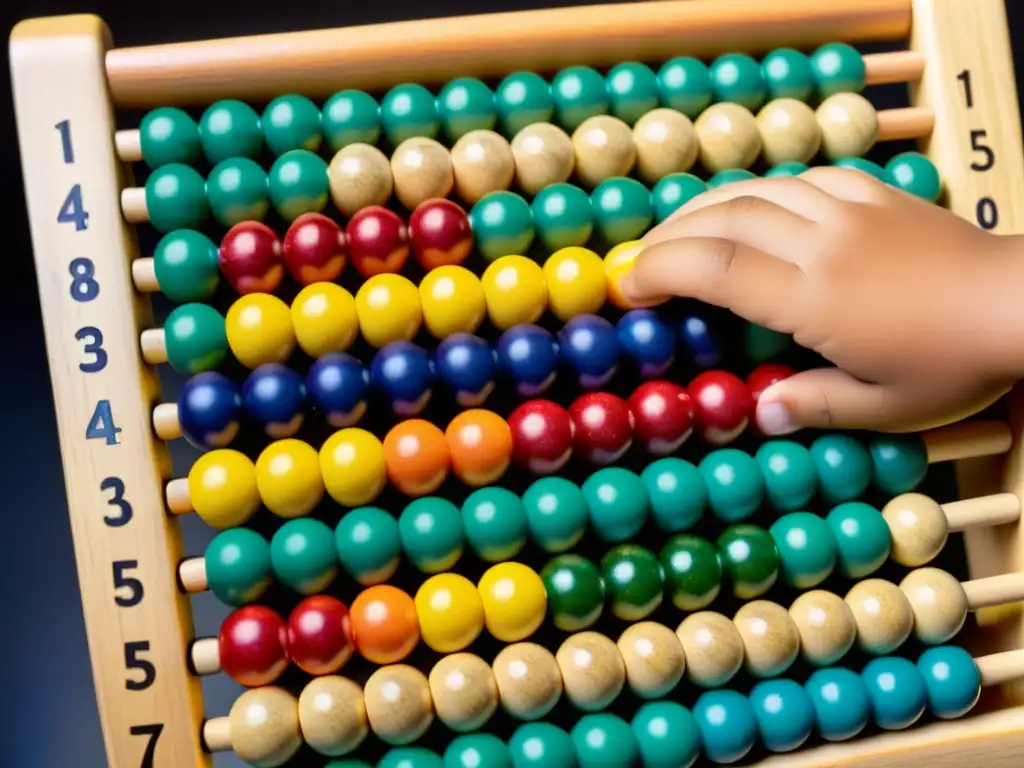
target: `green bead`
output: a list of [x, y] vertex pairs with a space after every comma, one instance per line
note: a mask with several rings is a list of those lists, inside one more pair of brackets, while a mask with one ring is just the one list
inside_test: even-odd
[[191, 375], [216, 368], [223, 360], [228, 350], [225, 322], [224, 317], [208, 304], [190, 303], [175, 307], [164, 322], [164, 339], [168, 362], [175, 371]]
[[498, 191], [487, 194], [474, 205], [470, 212], [470, 222], [477, 248], [486, 259], [493, 260], [505, 255], [523, 255], [528, 251], [534, 237], [534, 224], [530, 204], [520, 195], [507, 191]]
[[545, 587], [549, 613], [555, 626], [564, 631], [576, 632], [591, 627], [600, 617], [604, 608], [605, 588], [601, 573], [594, 562], [574, 554], [563, 554], [554, 558], [545, 565], [540, 574]]
[[888, 495], [894, 496], [916, 490], [926, 477], [929, 464], [926, 445], [920, 435], [881, 435], [873, 438], [869, 445], [873, 468], [874, 482], [877, 487]]
[[242, 157], [226, 159], [215, 166], [209, 176], [207, 183], [207, 194], [211, 211], [215, 219], [227, 228], [242, 221], [250, 220], [261, 221], [265, 216], [269, 208], [268, 175], [255, 161]]
[[638, 621], [647, 617], [661, 604], [664, 596], [665, 582], [660, 562], [650, 550], [634, 544], [620, 544], [608, 551], [601, 561], [601, 569], [611, 613], [618, 618], [627, 621]]
[[653, 517], [657, 526], [663, 531], [675, 533], [690, 529], [700, 521], [708, 504], [708, 491], [700, 471], [690, 462], [674, 457], [666, 457], [654, 461], [643, 470], [641, 477], [649, 499]]
[[329, 183], [326, 162], [316, 154], [305, 150], [293, 150], [283, 154], [277, 158], [270, 169], [268, 185], [271, 201], [275, 209], [284, 219], [291, 221], [304, 213], [323, 211], [328, 199]]
[[717, 544], [724, 569], [730, 576], [733, 593], [736, 597], [743, 599], [752, 599], [761, 596], [771, 588], [777, 580], [780, 564], [778, 551], [771, 535], [762, 527], [746, 524], [729, 527], [718, 539]]
[[728, 169], [720, 171], [712, 176], [707, 183], [707, 189], [715, 189], [729, 184], [754, 179], [758, 177], [748, 169]]
[[440, 497], [421, 497], [407, 505], [399, 518], [398, 524], [403, 551], [415, 567], [425, 573], [437, 573], [451, 569], [463, 554], [465, 537], [460, 511], [452, 502]]
[[788, 178], [798, 176], [810, 169], [808, 165], [798, 162], [790, 161], [781, 163], [771, 168], [763, 174], [764, 178]]
[[153, 260], [155, 276], [162, 293], [170, 300], [179, 303], [209, 299], [216, 291], [220, 277], [217, 246], [204, 234], [190, 229], [181, 229], [169, 233], [161, 238], [154, 250]]
[[852, 437], [845, 435], [826, 435], [816, 439], [812, 444], [810, 450], [817, 469], [821, 491], [825, 499], [832, 504], [853, 500], [862, 496], [867, 489], [871, 480], [872, 466], [869, 452]]
[[180, 109], [171, 107], [161, 107], [148, 112], [141, 121], [139, 129], [142, 158], [151, 169], [170, 163], [193, 164], [202, 157], [202, 145], [197, 124], [190, 115]]
[[204, 153], [211, 165], [232, 157], [258, 158], [263, 149], [264, 143], [259, 116], [251, 106], [236, 100], [224, 100], [213, 103], [201, 116], [198, 127]]
[[439, 755], [423, 747], [404, 746], [390, 749], [377, 764], [377, 768], [446, 768], [444, 761]]
[[877, 509], [861, 502], [848, 502], [837, 505], [825, 518], [836, 540], [841, 571], [847, 578], [862, 579], [878, 570], [888, 558], [891, 550], [891, 536], [889, 528], [881, 514]]
[[341, 759], [332, 760], [326, 764], [324, 768], [374, 768], [369, 764], [359, 760]]
[[523, 71], [510, 74], [501, 81], [495, 92], [495, 105], [506, 136], [512, 137], [525, 127], [532, 124], [550, 122], [554, 113], [555, 106], [550, 87], [546, 80], [536, 73]]
[[282, 583], [300, 594], [308, 595], [323, 591], [335, 578], [338, 568], [334, 536], [330, 528], [321, 521], [311, 518], [297, 518], [285, 522], [273, 536], [270, 546], [271, 563], [276, 578]]
[[660, 223], [664, 221], [687, 202], [708, 189], [706, 183], [694, 175], [687, 173], [675, 173], [664, 177], [656, 183], [651, 193], [652, 202], [654, 207], [656, 221]]
[[748, 55], [739, 53], [727, 53], [717, 58], [709, 69], [715, 100], [719, 102], [731, 102], [743, 106], [752, 111], [756, 111], [764, 104], [767, 94], [767, 86], [760, 65]]
[[694, 119], [712, 103], [713, 87], [709, 70], [703, 62], [691, 57], [679, 57], [666, 62], [658, 72], [657, 77], [662, 105], [676, 110]]
[[436, 108], [442, 124], [449, 139], [454, 142], [467, 133], [474, 130], [492, 130], [497, 122], [497, 114], [494, 94], [488, 86], [478, 79], [464, 77], [453, 80], [446, 84], [437, 97]]
[[780, 48], [771, 52], [764, 57], [761, 64], [762, 75], [767, 87], [769, 99], [789, 98], [808, 103], [814, 95], [815, 83], [814, 71], [808, 57], [799, 51], [789, 48]]
[[589, 240], [594, 230], [594, 217], [589, 195], [578, 187], [565, 183], [557, 183], [545, 187], [538, 192], [531, 204], [532, 216], [538, 234], [547, 247], [553, 251], [570, 246], [584, 246]]
[[604, 78], [593, 68], [582, 66], [571, 66], [557, 73], [551, 83], [550, 90], [554, 103], [558, 122], [566, 131], [571, 133], [589, 117], [608, 113], [610, 106], [610, 101], [606, 90]]
[[700, 537], [689, 535], [678, 535], [671, 538], [660, 553], [660, 560], [669, 597], [677, 608], [684, 611], [695, 611], [705, 608], [716, 599], [721, 589], [723, 569], [720, 553], [712, 543]]
[[421, 85], [408, 83], [393, 87], [385, 94], [380, 107], [380, 117], [386, 135], [391, 144], [395, 146], [410, 138], [417, 137], [436, 138], [440, 129], [437, 106], [434, 96]]
[[478, 557], [489, 562], [497, 562], [512, 559], [526, 543], [528, 534], [526, 510], [521, 497], [504, 488], [494, 486], [477, 489], [466, 498], [461, 509], [462, 524], [470, 545]]
[[312, 101], [301, 95], [291, 94], [277, 97], [267, 105], [261, 118], [261, 124], [266, 144], [274, 155], [279, 155], [291, 150], [302, 149], [314, 152], [320, 147], [323, 137], [321, 130], [321, 112]]
[[644, 483], [636, 473], [620, 467], [605, 467], [590, 475], [581, 486], [589, 511], [590, 522], [595, 532], [605, 541], [620, 542], [633, 538], [642, 528], [648, 516], [650, 504]]
[[778, 550], [783, 578], [788, 585], [800, 589], [809, 589], [820, 584], [832, 573], [837, 561], [837, 543], [829, 524], [819, 516], [806, 512], [795, 512], [782, 516], [769, 529]]
[[724, 448], [709, 452], [699, 464], [699, 470], [707, 490], [710, 508], [715, 517], [727, 523], [735, 523], [749, 518], [761, 505], [764, 499], [765, 491], [763, 475], [755, 459], [746, 452], [730, 448]]
[[262, 536], [247, 528], [236, 528], [219, 532], [207, 547], [204, 558], [207, 583], [211, 592], [223, 603], [235, 607], [250, 603], [260, 598], [271, 583], [271, 563], [270, 546]]
[[779, 355], [792, 345], [793, 341], [792, 336], [778, 332], [754, 323], [746, 323], [745, 330], [745, 340], [746, 356], [751, 362], [759, 363], [766, 361]]
[[189, 166], [175, 163], [170, 163], [157, 168], [148, 176], [145, 186], [145, 202], [150, 222], [157, 231], [164, 233], [177, 229], [196, 228], [207, 219], [209, 212], [205, 181], [197, 171]]
[[633, 717], [631, 728], [638, 743], [644, 768], [688, 768], [695, 762], [701, 751], [700, 733], [695, 719], [690, 711], [677, 702], [664, 700], [648, 702], [642, 705]]
[[341, 566], [356, 582], [364, 587], [384, 583], [391, 579], [400, 564], [401, 556], [401, 538], [398, 523], [392, 515], [378, 507], [360, 507], [349, 512], [342, 517], [335, 530], [335, 547]]
[[818, 475], [814, 460], [809, 450], [801, 444], [786, 440], [774, 440], [763, 443], [757, 450], [755, 458], [764, 479], [766, 492], [771, 506], [779, 512], [790, 512], [805, 508], [817, 493], [818, 485]]
[[444, 768], [512, 768], [513, 764], [508, 748], [505, 743], [491, 733], [473, 733], [458, 736], [449, 745], [444, 754]]
[[942, 191], [942, 183], [937, 168], [929, 159], [920, 153], [911, 151], [899, 154], [889, 160], [885, 167], [885, 179], [891, 184], [901, 190], [933, 203], [939, 199]]
[[636, 62], [624, 62], [613, 67], [606, 76], [606, 91], [610, 101], [611, 113], [625, 122], [631, 125], [646, 113], [658, 107], [660, 99], [656, 74], [647, 65]]
[[651, 225], [654, 217], [654, 210], [650, 191], [641, 183], [635, 179], [624, 177], [606, 179], [596, 186], [591, 195], [591, 204], [597, 229], [606, 242], [613, 245], [640, 238]]
[[865, 85], [866, 70], [862, 56], [856, 49], [845, 43], [834, 42], [824, 45], [814, 52], [810, 60], [817, 86], [819, 98], [824, 99], [839, 92], [861, 92]]
[[886, 170], [876, 163], [868, 159], [860, 157], [851, 157], [847, 158], [840, 158], [834, 161], [833, 166], [861, 171], [868, 174], [881, 181], [887, 181]]
[[379, 140], [381, 131], [380, 108], [376, 100], [365, 92], [354, 90], [344, 90], [333, 95], [324, 105], [321, 120], [322, 131], [331, 149], [336, 152], [346, 146], [356, 143], [375, 145]]
[[585, 714], [572, 730], [571, 737], [576, 752], [579, 768], [639, 768], [641, 764], [639, 745], [630, 727], [621, 717], [608, 713]]
[[525, 723], [517, 728], [508, 742], [514, 768], [578, 768], [571, 738], [566, 731], [548, 722], [539, 721]]
[[585, 532], [588, 516], [587, 500], [579, 486], [563, 478], [552, 476], [542, 478], [532, 483], [523, 496], [531, 536], [535, 544], [545, 551], [552, 553], [564, 552], [577, 544]]

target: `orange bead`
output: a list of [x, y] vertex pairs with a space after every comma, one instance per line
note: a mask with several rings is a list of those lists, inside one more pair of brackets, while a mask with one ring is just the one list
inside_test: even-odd
[[502, 477], [508, 468], [512, 454], [513, 444], [511, 431], [506, 421], [493, 412], [481, 409], [471, 409], [461, 413], [450, 422], [445, 434], [451, 457], [453, 471], [465, 483], [472, 486], [480, 486], [492, 484]]
[[354, 645], [357, 651], [370, 662], [377, 664], [391, 664], [401, 661], [409, 655], [419, 642], [420, 634], [415, 602], [409, 594], [391, 585], [375, 585], [366, 589], [357, 596], [350, 606], [351, 627]]
[[451, 463], [449, 449], [444, 433], [436, 426], [422, 419], [410, 419], [399, 423], [390, 430], [383, 441], [385, 459], [389, 480], [398, 490], [409, 496], [421, 496], [434, 492], [446, 479]]

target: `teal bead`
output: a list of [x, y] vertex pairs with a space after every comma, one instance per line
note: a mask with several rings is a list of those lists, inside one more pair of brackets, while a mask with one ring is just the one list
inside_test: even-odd
[[765, 485], [765, 489], [770, 505], [779, 512], [790, 512], [805, 508], [815, 495], [818, 488], [818, 474], [812, 455], [804, 445], [788, 440], [772, 440], [762, 444], [758, 449], [754, 458], [760, 469]]
[[791, 752], [804, 744], [815, 730], [815, 711], [810, 696], [800, 684], [788, 679], [774, 679], [760, 682], [755, 685], [749, 696], [757, 720], [761, 741], [768, 750], [777, 753]]
[[703, 62], [691, 57], [677, 57], [666, 62], [660, 69], [657, 75], [659, 91], [662, 105], [680, 112], [694, 119], [711, 104], [713, 96], [713, 86], [709, 70]]
[[436, 101], [436, 110], [448, 138], [453, 142], [472, 130], [492, 130], [498, 121], [494, 94], [488, 86], [478, 79], [463, 77], [448, 82], [441, 90]]
[[849, 740], [859, 734], [868, 723], [871, 713], [871, 701], [862, 679], [858, 674], [844, 667], [829, 667], [814, 671], [804, 685], [814, 708], [819, 735], [827, 741], [837, 742]]
[[534, 543], [546, 552], [555, 553], [563, 552], [575, 546], [582, 537], [586, 529], [588, 514], [587, 500], [580, 487], [563, 478], [551, 476], [538, 479], [524, 492], [523, 499], [526, 510], [528, 527]]
[[715, 517], [727, 523], [735, 523], [748, 519], [763, 503], [765, 495], [764, 479], [758, 463], [749, 453], [731, 448], [723, 448], [709, 452], [700, 462], [699, 471], [706, 487], [710, 509]]
[[601, 571], [610, 612], [616, 617], [624, 621], [636, 622], [646, 618], [661, 605], [664, 595], [665, 581], [659, 560], [649, 549], [633, 544], [620, 544], [607, 552], [601, 561]]
[[518, 727], [509, 740], [508, 745], [514, 768], [577, 768], [572, 739], [566, 731], [552, 724], [545, 722], [528, 722]]
[[651, 513], [657, 526], [663, 531], [675, 533], [690, 529], [700, 521], [708, 504], [708, 491], [700, 471], [690, 462], [674, 457], [665, 457], [652, 462], [640, 474], [650, 502]]
[[631, 728], [638, 744], [644, 768], [688, 768], [696, 762], [701, 750], [700, 732], [696, 720], [690, 711], [674, 701], [654, 701], [643, 704], [632, 719]]
[[926, 446], [920, 435], [881, 435], [872, 439], [868, 446], [873, 466], [874, 484], [888, 495], [894, 496], [913, 491], [923, 482], [927, 474], [929, 463]]
[[621, 717], [607, 713], [596, 713], [586, 715], [580, 719], [572, 730], [571, 737], [576, 754], [579, 768], [639, 768], [641, 764], [639, 746], [631, 728]]
[[151, 225], [159, 232], [164, 233], [179, 229], [196, 228], [207, 219], [209, 212], [205, 181], [195, 169], [183, 164], [171, 163], [155, 168], [147, 178], [145, 186], [145, 202]]
[[149, 111], [141, 120], [139, 128], [141, 153], [144, 162], [152, 169], [169, 163], [194, 164], [202, 157], [202, 145], [197, 124], [190, 115], [180, 109], [172, 107], [162, 107]]
[[236, 100], [223, 100], [213, 103], [202, 115], [198, 124], [199, 133], [204, 153], [209, 163], [214, 165], [228, 158], [237, 157], [258, 158], [264, 148], [264, 140], [259, 116], [251, 106]]
[[545, 187], [538, 192], [531, 203], [532, 217], [539, 237], [552, 252], [568, 246], [583, 246], [589, 241], [594, 229], [594, 217], [589, 195], [577, 186], [565, 183], [557, 183]]
[[392, 515], [378, 507], [361, 507], [350, 511], [342, 517], [335, 530], [335, 547], [341, 566], [358, 584], [365, 587], [389, 581], [399, 566], [401, 559], [401, 536], [398, 523]]
[[711, 761], [722, 764], [737, 762], [747, 755], [756, 743], [758, 732], [758, 726], [755, 712], [748, 698], [737, 691], [723, 689], [707, 691], [700, 696], [694, 705], [693, 714], [698, 726], [705, 754]]
[[219, 283], [218, 248], [206, 235], [192, 229], [180, 229], [164, 235], [154, 249], [153, 260], [155, 277], [162, 293], [171, 301], [178, 303], [206, 300], [213, 296]]
[[746, 600], [761, 596], [773, 586], [777, 579], [780, 565], [779, 556], [774, 540], [766, 530], [757, 526], [747, 524], [733, 525], [722, 533], [717, 542], [723, 568], [729, 575], [734, 596]]
[[213, 217], [226, 228], [243, 221], [250, 220], [261, 221], [266, 216], [269, 206], [268, 175], [255, 161], [242, 157], [223, 160], [213, 168], [207, 180], [207, 195]]
[[881, 181], [886, 181], [887, 177], [885, 169], [878, 164], [866, 158], [858, 157], [850, 157], [846, 158], [840, 158], [834, 161], [833, 165], [837, 167], [860, 171], [868, 174]]
[[469, 544], [477, 556], [488, 562], [497, 562], [511, 559], [522, 549], [527, 540], [528, 532], [526, 508], [518, 495], [504, 488], [493, 486], [478, 489], [467, 497], [461, 508], [462, 525]]
[[835, 507], [828, 515], [826, 519], [836, 539], [841, 572], [848, 578], [861, 579], [877, 571], [888, 558], [891, 550], [891, 533], [879, 510], [861, 502], [846, 502]]
[[583, 483], [582, 490], [588, 507], [590, 522], [595, 532], [605, 541], [620, 542], [633, 538], [642, 528], [647, 519], [650, 507], [649, 498], [642, 480], [635, 472], [619, 467], [605, 467], [590, 475]]
[[323, 108], [321, 120], [321, 128], [329, 146], [335, 152], [350, 144], [361, 143], [374, 145], [378, 142], [381, 132], [380, 107], [375, 99], [364, 92], [355, 90], [345, 90], [337, 93], [328, 99]]
[[757, 178], [756, 174], [746, 169], [726, 169], [715, 174], [707, 181], [707, 189], [716, 189], [734, 183], [753, 179]]
[[314, 152], [318, 150], [323, 140], [320, 109], [309, 99], [295, 93], [274, 98], [265, 108], [261, 118], [261, 124], [266, 144], [272, 153], [279, 155], [294, 149], [303, 149]]
[[643, 115], [659, 106], [658, 80], [654, 72], [647, 65], [636, 62], [623, 62], [613, 67], [608, 73], [605, 80], [607, 94], [610, 100], [611, 113], [631, 126]]
[[789, 161], [774, 166], [764, 173], [764, 178], [786, 178], [798, 176], [810, 169], [806, 164], [793, 161]]
[[815, 75], [809, 59], [805, 54], [790, 48], [781, 48], [772, 51], [763, 58], [761, 65], [762, 76], [770, 99], [789, 98], [804, 102], [810, 102], [815, 92]]
[[810, 60], [817, 87], [819, 98], [824, 99], [834, 94], [844, 92], [861, 92], [865, 86], [866, 70], [862, 56], [856, 49], [845, 43], [836, 42], [823, 45], [813, 53]]
[[501, 81], [495, 92], [494, 102], [506, 137], [512, 137], [528, 125], [550, 122], [554, 114], [555, 106], [550, 87], [546, 80], [536, 73], [523, 71], [510, 74]]
[[927, 705], [927, 690], [924, 677], [914, 663], [901, 657], [880, 657], [871, 660], [863, 669], [861, 675], [871, 702], [875, 723], [884, 730], [894, 731], [908, 728], [919, 720], [924, 713]]
[[446, 768], [444, 760], [437, 754], [423, 747], [406, 747], [391, 748], [377, 764], [377, 768]]
[[761, 363], [778, 356], [793, 344], [793, 339], [790, 335], [781, 333], [754, 323], [745, 323], [745, 351], [747, 359], [754, 363]]
[[425, 573], [437, 573], [451, 569], [463, 554], [465, 539], [460, 510], [451, 502], [444, 498], [427, 496], [417, 499], [407, 505], [399, 518], [398, 524], [403, 551], [415, 567]]
[[942, 192], [942, 180], [935, 165], [926, 156], [913, 151], [899, 154], [887, 161], [884, 172], [886, 181], [903, 191], [933, 203], [938, 200]]
[[852, 437], [845, 435], [835, 434], [820, 437], [814, 440], [810, 448], [818, 474], [821, 493], [830, 504], [854, 500], [862, 496], [870, 485], [872, 470], [871, 458], [866, 448]]
[[559, 71], [553, 79], [550, 87], [558, 122], [569, 133], [590, 117], [607, 113], [611, 107], [603, 76], [592, 68], [583, 66], [572, 66]]
[[514, 768], [509, 750], [505, 743], [491, 733], [473, 733], [461, 735], [452, 740], [444, 754], [444, 768]]
[[554, 625], [560, 630], [573, 632], [583, 630], [593, 625], [600, 617], [603, 611], [605, 598], [605, 585], [600, 571], [592, 561], [574, 554], [564, 554], [555, 557], [542, 568], [540, 576], [544, 584], [547, 597], [548, 611]]
[[664, 221], [687, 202], [708, 189], [706, 183], [694, 175], [687, 173], [675, 173], [664, 177], [658, 181], [651, 192], [652, 201], [654, 208], [656, 221], [660, 223]]
[[270, 544], [272, 568], [278, 581], [301, 594], [308, 595], [323, 591], [335, 578], [338, 568], [338, 562], [333, 533], [327, 525], [313, 518], [297, 518], [285, 522], [274, 535]]
[[322, 211], [328, 202], [329, 182], [326, 162], [316, 154], [305, 150], [293, 150], [283, 154], [277, 158], [270, 169], [268, 185], [271, 201], [275, 209], [284, 219], [291, 221], [305, 213]]
[[794, 512], [779, 518], [769, 529], [778, 550], [783, 578], [788, 585], [802, 590], [809, 589], [822, 583], [832, 573], [837, 563], [838, 545], [829, 524], [819, 516], [806, 512]]
[[767, 94], [767, 86], [759, 64], [748, 55], [739, 53], [727, 53], [717, 58], [710, 67], [710, 74], [715, 100], [719, 102], [730, 102], [738, 104], [754, 112], [764, 104]]
[[369, 764], [359, 760], [343, 759], [336, 759], [327, 763], [324, 768], [374, 768]]
[[723, 575], [723, 567], [718, 549], [705, 539], [690, 535], [678, 535], [671, 538], [661, 552], [659, 558], [668, 595], [675, 606], [684, 611], [696, 611], [704, 608], [713, 602], [720, 593]]
[[417, 137], [436, 138], [440, 130], [440, 123], [435, 97], [421, 85], [408, 83], [393, 87], [385, 95], [380, 104], [380, 118], [385, 133], [390, 143], [395, 146], [410, 138]]
[[530, 205], [522, 196], [508, 191], [498, 191], [487, 194], [472, 207], [469, 218], [477, 248], [486, 260], [493, 260], [505, 255], [524, 255], [529, 249], [535, 234], [533, 217]]
[[208, 304], [190, 303], [178, 306], [168, 314], [164, 324], [164, 333], [168, 362], [174, 371], [181, 373], [194, 374], [216, 368], [224, 359], [228, 350], [225, 321], [223, 316]]
[[946, 645], [929, 648], [918, 658], [917, 666], [923, 677], [926, 689], [929, 709], [934, 716], [941, 719], [957, 719], [968, 713], [977, 704], [981, 691], [981, 675], [971, 654], [959, 646]]
[[204, 558], [207, 583], [210, 590], [222, 603], [235, 607], [250, 603], [260, 598], [271, 584], [271, 559], [269, 543], [257, 533], [245, 528], [236, 528], [219, 532], [207, 547]]
[[604, 180], [596, 186], [590, 196], [596, 228], [606, 242], [613, 245], [640, 238], [652, 224], [654, 217], [654, 210], [650, 191], [639, 181], [625, 177], [616, 177]]

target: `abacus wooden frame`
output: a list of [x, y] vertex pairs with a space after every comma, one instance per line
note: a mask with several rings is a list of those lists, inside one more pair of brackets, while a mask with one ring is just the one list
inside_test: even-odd
[[[851, 42], [904, 39], [926, 59], [923, 79], [911, 87], [911, 102], [934, 110], [934, 133], [921, 144], [946, 181], [948, 208], [1002, 234], [1024, 232], [1024, 154], [1003, 0], [829, 0], [670, 0], [666, 2], [544, 10], [117, 50], [103, 21], [90, 15], [25, 20], [11, 34], [12, 77], [28, 203], [77, 562], [95, 683], [109, 763], [114, 768], [159, 768], [213, 765], [201, 743], [202, 703], [198, 680], [187, 671], [186, 652], [193, 633], [188, 602], [175, 581], [181, 546], [176, 521], [163, 511], [162, 487], [169, 474], [168, 450], [153, 434], [149, 417], [160, 387], [139, 353], [140, 332], [151, 325], [148, 306], [133, 288], [129, 267], [138, 250], [120, 211], [119, 194], [131, 179], [114, 152], [115, 108], [203, 104], [219, 98], [263, 99], [294, 90], [319, 98], [345, 87], [379, 90], [410, 79], [432, 85], [462, 74], [493, 78], [521, 68], [545, 71], [572, 64], [607, 66], [622, 60], [662, 60], [681, 54], [709, 57], [732, 49], [756, 53], [784, 45], [808, 47], [839, 39]], [[908, 765], [923, 758], [934, 768], [982, 760], [993, 768], [1016, 765], [1024, 748], [1024, 685], [1007, 684], [986, 692], [979, 712], [964, 719], [769, 759], [764, 765], [796, 767]], [[1011, 394], [1013, 448], [1008, 456], [961, 462], [958, 469], [963, 495], [1024, 491], [1024, 394]], [[972, 577], [1024, 570], [1021, 528], [971, 531], [966, 540]], [[986, 632], [971, 649], [977, 653], [1024, 648], [1024, 618], [1019, 606], [980, 614]]]

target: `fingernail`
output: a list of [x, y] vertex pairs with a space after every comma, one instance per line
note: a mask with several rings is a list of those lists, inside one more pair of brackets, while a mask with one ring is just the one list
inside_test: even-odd
[[762, 400], [757, 407], [756, 416], [757, 424], [762, 433], [769, 436], [778, 436], [787, 435], [797, 431], [799, 427], [789, 410], [785, 405], [779, 402], [766, 402]]

